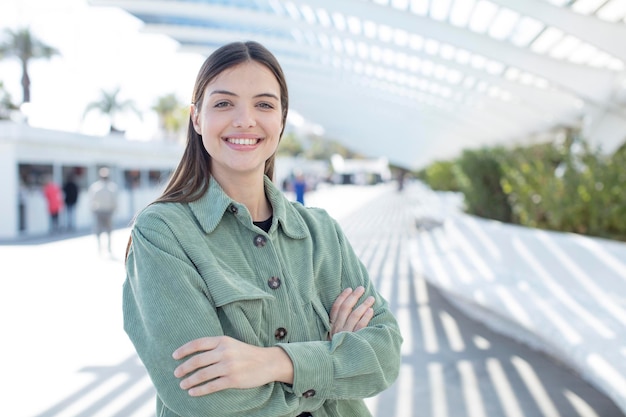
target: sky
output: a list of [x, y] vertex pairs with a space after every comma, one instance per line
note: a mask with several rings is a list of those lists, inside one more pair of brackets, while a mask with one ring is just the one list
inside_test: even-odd
[[[189, 102], [197, 72], [205, 58], [199, 55], [181, 52], [176, 42], [162, 35], [146, 33], [140, 20], [118, 8], [90, 6], [86, 0], [1, 0], [0, 5], [0, 36], [4, 36], [5, 29], [30, 28], [31, 33], [46, 44], [59, 50], [61, 54], [49, 60], [43, 59], [32, 60], [28, 66], [31, 80], [31, 106], [27, 109], [30, 126], [95, 135], [108, 134], [109, 121], [95, 110], [85, 114], [86, 105], [99, 99], [103, 90], [110, 91], [120, 87], [119, 99], [132, 99], [143, 116], [140, 120], [132, 111], [116, 120], [116, 126], [125, 131], [128, 139], [147, 140], [158, 136], [157, 115], [150, 109], [161, 96], [173, 93], [184, 103]], [[22, 101], [20, 64], [16, 58], [0, 59], [0, 78], [15, 104]]]

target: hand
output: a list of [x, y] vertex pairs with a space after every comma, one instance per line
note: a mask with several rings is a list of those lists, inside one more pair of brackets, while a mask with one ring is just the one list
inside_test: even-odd
[[355, 289], [347, 288], [339, 295], [333, 304], [330, 314], [330, 319], [331, 329], [329, 333], [329, 341], [333, 335], [343, 331], [353, 332], [361, 329], [367, 326], [373, 316], [374, 312], [372, 307], [375, 301], [374, 297], [370, 296], [366, 299], [356, 308], [357, 303], [365, 291], [364, 287], [360, 286]]
[[174, 359], [179, 360], [189, 357], [175, 369], [174, 374], [177, 378], [183, 378], [180, 383], [181, 388], [187, 390], [190, 396], [202, 396], [229, 388], [253, 388], [275, 381], [293, 383], [293, 364], [284, 350], [278, 347], [265, 348], [247, 344], [227, 336], [206, 337], [193, 340], [178, 348], [172, 355]]

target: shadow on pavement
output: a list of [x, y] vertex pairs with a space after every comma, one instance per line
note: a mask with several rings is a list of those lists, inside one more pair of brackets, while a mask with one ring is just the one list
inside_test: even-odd
[[[104, 408], [116, 403], [122, 403], [123, 407], [116, 410], [110, 417], [128, 417], [141, 408], [145, 407], [146, 403], [154, 404], [155, 391], [150, 384], [139, 384], [146, 376], [146, 371], [136, 355], [132, 355], [117, 365], [111, 366], [90, 366], [83, 368], [80, 372], [89, 373], [95, 376], [94, 380], [80, 389], [64, 398], [46, 410], [34, 417], [50, 417], [57, 416], [71, 408], [77, 407], [81, 410], [74, 417], [86, 417], [95, 415]], [[97, 395], [98, 391], [105, 389], [107, 385], [120, 377], [124, 378], [124, 382], [117, 385], [103, 395]], [[129, 390], [133, 390], [133, 396], [127, 401], [122, 400]], [[93, 401], [82, 404], [86, 398], [93, 398]]]

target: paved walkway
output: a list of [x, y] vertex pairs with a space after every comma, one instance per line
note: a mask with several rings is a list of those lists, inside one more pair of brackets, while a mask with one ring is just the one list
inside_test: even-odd
[[[388, 390], [367, 402], [376, 417], [578, 417], [624, 417], [613, 402], [567, 368], [539, 353], [494, 332], [482, 324], [468, 318], [429, 284], [419, 262], [425, 264], [436, 251], [420, 247], [423, 237], [439, 230], [421, 231], [415, 227], [416, 190], [410, 187], [401, 194], [389, 185], [375, 187], [332, 187], [307, 195], [307, 204], [326, 207], [341, 223], [380, 291], [388, 300], [396, 313], [406, 340], [403, 346], [403, 363], [398, 381]], [[0, 246], [4, 278], [0, 284], [0, 309], [6, 336], [1, 351], [5, 359], [3, 378], [6, 387], [2, 414], [18, 417], [154, 417], [154, 391], [122, 328], [121, 305], [121, 285], [124, 279], [122, 258], [129, 229], [120, 229], [114, 235], [114, 256], [99, 255], [94, 237], [87, 236], [41, 244]]]
[[435, 285], [440, 288], [469, 315], [500, 331], [563, 360], [587, 379], [609, 394], [622, 409], [626, 410], [626, 243], [571, 234], [550, 232], [499, 223], [466, 215], [454, 209], [454, 205], [428, 190], [415, 184], [411, 198], [413, 207], [427, 206], [429, 211], [422, 210], [415, 213], [419, 219], [442, 219], [441, 226], [420, 234], [411, 244], [415, 269], [420, 271]]

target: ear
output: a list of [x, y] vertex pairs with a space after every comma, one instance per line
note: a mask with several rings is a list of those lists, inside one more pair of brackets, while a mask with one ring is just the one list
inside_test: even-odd
[[195, 104], [191, 104], [190, 109], [190, 115], [191, 119], [194, 129], [198, 135], [201, 135], [201, 131], [199, 121], [199, 114], [197, 110], [197, 106]]

